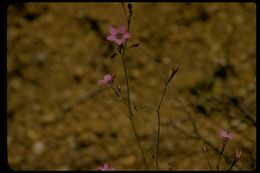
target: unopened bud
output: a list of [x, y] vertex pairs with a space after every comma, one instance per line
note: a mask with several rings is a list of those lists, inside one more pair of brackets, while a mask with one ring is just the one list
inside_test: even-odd
[[203, 147], [203, 151], [206, 152], [206, 149], [207, 151], [205, 144]]
[[119, 95], [123, 95], [121, 93], [121, 88], [119, 84], [117, 84], [117, 91], [121, 94]]
[[129, 2], [127, 7], [128, 7], [129, 14], [132, 15], [133, 13], [132, 6], [131, 2], [130, 4]]
[[236, 149], [234, 157], [235, 160], [239, 160], [241, 156], [242, 152], [242, 151]]
[[179, 69], [179, 65], [176, 65], [172, 70], [172, 71], [171, 75], [168, 81], [168, 84], [170, 82], [178, 70]]
[[139, 43], [135, 43], [133, 44], [128, 48], [137, 47], [141, 44]]
[[111, 58], [115, 58], [117, 55], [117, 53], [113, 53], [111, 56]]
[[129, 10], [132, 10], [132, 4], [130, 3], [128, 3], [128, 6], [127, 6]]

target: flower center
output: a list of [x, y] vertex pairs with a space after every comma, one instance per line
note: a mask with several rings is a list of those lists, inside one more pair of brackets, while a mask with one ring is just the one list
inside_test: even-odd
[[122, 39], [123, 38], [123, 34], [121, 33], [117, 33], [116, 36], [117, 39]]

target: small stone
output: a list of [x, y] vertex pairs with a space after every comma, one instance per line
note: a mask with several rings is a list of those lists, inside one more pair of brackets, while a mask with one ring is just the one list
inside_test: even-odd
[[32, 149], [33, 153], [37, 155], [41, 155], [46, 149], [46, 148], [45, 144], [41, 141], [36, 141], [38, 142], [35, 142]]
[[167, 65], [171, 63], [171, 58], [169, 57], [163, 57], [162, 60], [163, 63]]
[[27, 135], [28, 135], [29, 138], [34, 141], [39, 139], [40, 137], [39, 133], [36, 132], [32, 130], [29, 130]]
[[76, 82], [80, 82], [83, 76], [85, 71], [84, 72], [84, 68], [80, 67], [76, 67], [76, 68], [74, 72], [73, 77]]
[[136, 157], [134, 155], [130, 155], [124, 158], [122, 158], [121, 162], [122, 160], [122, 164], [123, 162], [126, 166], [130, 166], [134, 165], [135, 161], [136, 161]]
[[160, 169], [164, 171], [165, 171], [169, 170], [169, 166], [167, 162], [162, 162], [160, 165]]
[[136, 69], [133, 69], [132, 72], [132, 77], [136, 79], [140, 77], [141, 73], [140, 70]]
[[142, 56], [142, 58], [141, 56], [139, 60], [142, 65], [144, 65], [148, 63], [148, 57], [146, 56]]
[[12, 160], [13, 165], [15, 163], [19, 163], [23, 160], [22, 159], [21, 155], [16, 155]]
[[149, 79], [148, 83], [149, 83], [150, 86], [155, 87], [158, 83], [159, 82], [155, 79]]
[[14, 79], [10, 82], [10, 86], [15, 89], [20, 89], [22, 86], [22, 81], [20, 79], [16, 78]]
[[45, 16], [45, 20], [48, 22], [53, 22], [55, 18], [54, 17], [54, 16], [50, 14]]
[[150, 35], [150, 31], [148, 30], [143, 30], [141, 34], [141, 37], [144, 38], [149, 38]]
[[240, 123], [240, 120], [235, 119], [231, 121], [231, 125], [234, 127], [239, 127]]
[[65, 99], [69, 98], [73, 95], [72, 94], [71, 90], [68, 89], [64, 91], [62, 95], [64, 98]]
[[118, 157], [120, 153], [118, 152], [118, 148], [115, 144], [114, 146], [112, 145], [108, 147], [108, 151], [110, 155], [110, 157]]
[[41, 105], [36, 103], [32, 105], [32, 109], [35, 111], [40, 111], [41, 109]]
[[42, 117], [42, 122], [47, 123], [51, 123], [51, 122], [55, 121], [56, 118], [55, 114], [49, 113], [51, 114], [47, 114]]
[[238, 127], [239, 130], [243, 131], [247, 129], [248, 127], [246, 123], [240, 123], [240, 125]]
[[152, 63], [150, 63], [146, 65], [146, 71], [148, 72], [152, 72], [156, 70], [156, 68], [154, 64]]
[[244, 20], [244, 19], [241, 15], [237, 15], [236, 17], [235, 15], [235, 20], [237, 24], [242, 24]]
[[76, 149], [77, 145], [76, 139], [74, 135], [72, 135], [68, 137], [67, 140], [68, 146], [72, 149]]
[[38, 63], [42, 64], [47, 60], [47, 56], [45, 52], [38, 52], [35, 56], [35, 58], [37, 62]]

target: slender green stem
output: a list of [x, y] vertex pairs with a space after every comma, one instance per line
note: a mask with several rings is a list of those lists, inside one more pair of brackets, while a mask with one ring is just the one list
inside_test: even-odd
[[157, 113], [157, 129], [158, 127], [157, 132], [157, 143], [156, 158], [156, 169], [158, 172], [159, 168], [159, 162], [158, 164], [159, 160], [159, 153], [160, 137], [160, 113], [159, 111], [164, 97], [166, 92], [167, 87], [169, 83], [170, 82], [167, 82], [164, 88], [162, 96], [157, 109], [156, 111]]
[[[131, 109], [130, 93], [130, 89], [129, 86], [127, 70], [125, 58], [125, 54], [127, 43], [127, 39], [124, 44], [123, 49], [121, 55], [122, 61], [125, 77], [126, 84], [127, 90], [127, 104], [129, 116], [130, 121], [135, 137], [137, 143], [142, 156], [142, 159], [146, 170], [148, 170], [148, 165], [146, 161], [144, 152], [141, 145], [138, 134], [137, 133], [136, 128], [133, 121], [133, 113]], [[128, 19], [127, 17], [127, 30], [129, 33], [131, 20], [131, 16], [130, 14]]]
[[227, 142], [226, 140], [223, 144], [222, 148], [219, 154], [218, 163], [216, 167], [219, 172], [220, 167], [221, 159], [224, 152], [225, 148], [227, 144]]
[[157, 143], [156, 158], [155, 160], [156, 164], [156, 168], [158, 172], [159, 169], [159, 154], [160, 138], [160, 109], [166, 92], [166, 88], [167, 90], [168, 85], [171, 81], [178, 70], [179, 66], [178, 64], [176, 67], [172, 69], [172, 71], [171, 75], [165, 84], [165, 86], [159, 103], [156, 111], [157, 113]]
[[128, 76], [126, 68], [125, 56], [124, 58], [125, 54], [125, 53], [127, 41], [126, 40], [125, 45], [123, 49], [123, 51], [121, 55], [123, 66], [125, 77], [126, 84], [127, 88], [127, 104], [129, 108], [131, 104], [130, 99], [130, 91], [129, 87]]
[[126, 19], [128, 20], [127, 15], [127, 13], [125, 7], [124, 2], [122, 2], [122, 7], [123, 7]]
[[232, 163], [232, 164], [228, 170], [229, 171], [231, 171], [233, 167], [236, 163], [238, 161], [234, 160]]
[[139, 137], [136, 130], [132, 117], [133, 117], [133, 113], [131, 109], [130, 95], [130, 91], [129, 86], [127, 70], [126, 66], [125, 57], [126, 43], [125, 44], [125, 45], [123, 49], [123, 51], [121, 55], [123, 66], [124, 71], [125, 75], [125, 78], [127, 90], [127, 105], [128, 109], [129, 117], [131, 124], [131, 126], [133, 130], [137, 143], [142, 155], [142, 159], [146, 169], [148, 169], [148, 165], [145, 159], [144, 153], [140, 142]]

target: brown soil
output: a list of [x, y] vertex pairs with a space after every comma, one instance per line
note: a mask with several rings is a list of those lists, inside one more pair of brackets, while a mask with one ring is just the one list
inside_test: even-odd
[[[236, 138], [227, 145], [221, 165], [221, 170], [226, 170], [232, 162], [235, 147], [242, 151], [241, 159], [232, 170], [253, 170], [256, 166], [256, 127], [255, 123], [256, 113], [256, 5], [251, 3], [133, 3], [134, 12], [131, 25], [133, 36], [128, 43], [140, 43], [140, 47], [128, 49], [126, 55], [130, 78], [131, 98], [138, 106], [134, 120], [150, 169], [155, 169], [153, 158], [156, 150], [156, 109], [164, 87], [164, 82], [170, 74], [172, 67], [179, 63], [180, 68], [167, 90], [161, 109], [161, 139], [159, 165], [161, 170], [210, 170], [207, 161], [201, 149], [205, 145], [208, 149], [207, 153], [215, 170], [218, 157], [217, 151], [223, 144], [217, 133], [222, 129], [236, 133]], [[124, 12], [120, 3], [28, 3], [9, 6], [8, 11], [8, 122], [8, 163], [13, 170], [95, 170], [106, 162], [120, 170], [140, 170], [144, 169], [127, 114], [127, 110], [108, 87], [98, 85], [97, 81], [106, 73], [117, 74], [116, 80], [125, 91], [124, 76], [120, 57], [111, 58], [113, 47], [106, 39], [109, 26], [125, 23]], [[195, 126], [202, 138], [197, 138]]]

